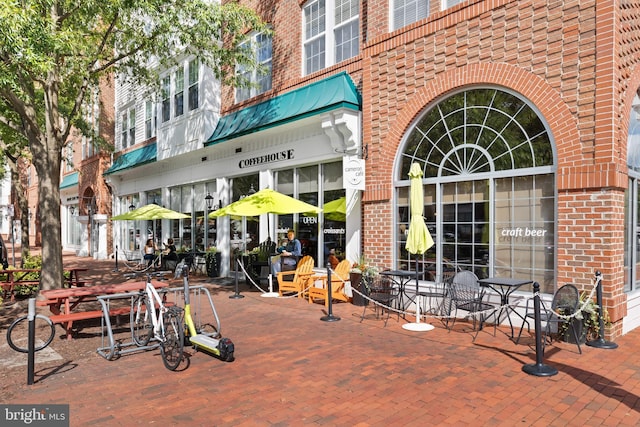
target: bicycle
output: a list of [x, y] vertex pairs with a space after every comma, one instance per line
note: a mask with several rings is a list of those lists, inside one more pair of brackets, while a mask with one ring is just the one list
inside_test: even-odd
[[145, 290], [132, 299], [130, 317], [130, 322], [133, 341], [139, 346], [144, 347], [153, 339], [159, 342], [163, 362], [166, 368], [172, 371], [176, 370], [183, 358], [184, 342], [184, 310], [177, 306], [167, 306], [151, 282], [152, 274], [147, 273]]
[[[160, 343], [164, 365], [171, 370], [175, 370], [182, 359], [184, 349], [184, 345], [190, 345], [197, 350], [202, 350], [224, 361], [230, 362], [234, 360], [234, 343], [228, 338], [222, 338], [220, 331], [220, 323], [211, 300], [216, 325], [208, 324], [196, 325], [191, 314], [190, 293], [188, 279], [189, 266], [183, 263], [175, 272], [175, 278], [183, 277], [184, 309], [176, 306], [167, 307], [160, 295], [150, 282], [153, 273], [146, 273], [147, 281], [145, 290], [132, 300], [131, 317], [130, 321], [132, 337], [135, 344], [141, 347], [146, 347], [154, 336]], [[133, 273], [128, 275], [137, 276], [141, 273]]]
[[[6, 334], [8, 345], [14, 350], [21, 353], [28, 353], [29, 321], [29, 315], [24, 315], [15, 320], [9, 327]], [[55, 335], [55, 326], [51, 320], [46, 316], [36, 313], [35, 318], [36, 345], [33, 351], [39, 351], [47, 347], [52, 341]], [[48, 333], [45, 340], [40, 338], [37, 334], [41, 331]], [[26, 346], [21, 348], [22, 343]], [[36, 344], [41, 341], [42, 344]]]

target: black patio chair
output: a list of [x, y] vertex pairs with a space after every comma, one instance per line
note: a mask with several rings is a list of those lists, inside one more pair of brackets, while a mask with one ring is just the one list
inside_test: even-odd
[[[363, 294], [364, 294], [373, 301], [373, 303], [364, 305], [360, 323], [364, 320], [366, 312], [368, 306], [373, 306], [376, 319], [380, 318], [380, 315], [384, 315], [384, 311], [387, 310], [387, 316], [384, 323], [385, 327], [390, 316], [392, 305], [397, 299], [399, 295], [399, 290], [388, 277], [381, 276], [377, 276], [366, 284], [362, 284], [360, 288], [364, 290]], [[399, 311], [398, 313], [398, 320], [399, 318]]]
[[[571, 284], [566, 284], [558, 289], [554, 294], [550, 309], [541, 299], [540, 310], [541, 323], [546, 323], [544, 330], [543, 345], [543, 354], [547, 339], [552, 340], [551, 329], [554, 324], [558, 327], [563, 324], [566, 325], [567, 331], [570, 329], [580, 354], [582, 354], [579, 337], [573, 323], [574, 317], [568, 318], [560, 316], [569, 316], [577, 312], [580, 302], [579, 292], [576, 286]], [[527, 300], [525, 315], [516, 342], [518, 344], [525, 324], [527, 325], [528, 331], [530, 333], [529, 319], [535, 321], [535, 312], [532, 298]]]
[[270, 258], [276, 251], [276, 245], [269, 237], [267, 240], [259, 244], [259, 250], [251, 260], [251, 267], [250, 269], [255, 279], [259, 282], [263, 280], [267, 281], [270, 273]]
[[[484, 292], [478, 281], [478, 277], [472, 271], [464, 270], [455, 274], [450, 283], [446, 299], [447, 306], [445, 312], [448, 316], [445, 323], [446, 327], [450, 332], [455, 324], [458, 309], [463, 310], [468, 312], [472, 318], [473, 330], [476, 330], [476, 317], [480, 316], [479, 323], [480, 330], [484, 321], [484, 312], [495, 308], [493, 305], [483, 301], [484, 297]], [[456, 315], [450, 316], [453, 311]], [[452, 322], [450, 327], [449, 324], [450, 318]]]

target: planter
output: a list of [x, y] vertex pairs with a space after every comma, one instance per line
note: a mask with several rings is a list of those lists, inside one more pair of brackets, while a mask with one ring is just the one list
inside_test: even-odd
[[219, 251], [214, 253], [206, 253], [205, 257], [207, 274], [210, 277], [220, 277], [220, 271], [219, 267], [221, 262], [221, 254]]
[[[572, 318], [573, 327], [580, 342], [580, 344], [584, 344], [586, 341], [586, 332], [587, 328], [586, 328], [582, 319]], [[562, 338], [563, 341], [569, 343], [576, 344], [571, 328], [568, 326], [564, 332], [563, 331]]]
[[353, 289], [359, 292], [353, 291], [352, 304], [358, 306], [367, 306], [369, 301], [361, 295], [358, 292], [368, 296], [368, 288], [364, 284], [362, 276], [360, 273], [350, 273], [350, 281], [352, 289]]

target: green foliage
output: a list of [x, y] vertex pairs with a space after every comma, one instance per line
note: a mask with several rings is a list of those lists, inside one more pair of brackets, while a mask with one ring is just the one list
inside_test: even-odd
[[[589, 297], [589, 293], [583, 292], [580, 296], [580, 307], [583, 309], [574, 317], [577, 319], [582, 321], [583, 327], [583, 334], [587, 340], [598, 339], [600, 331], [599, 312], [599, 306]], [[558, 334], [564, 336], [568, 329], [568, 325], [565, 323], [560, 323], [558, 330]], [[610, 320], [608, 316], [608, 312], [605, 309], [603, 313], [605, 326], [610, 324]]]

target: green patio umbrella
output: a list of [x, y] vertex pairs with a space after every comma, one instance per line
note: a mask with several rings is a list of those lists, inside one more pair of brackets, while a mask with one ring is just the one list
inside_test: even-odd
[[418, 283], [419, 278], [418, 255], [422, 254], [435, 244], [425, 223], [423, 215], [424, 209], [424, 195], [422, 181], [423, 173], [418, 163], [413, 163], [408, 174], [410, 178], [410, 223], [407, 237], [406, 246], [407, 251], [415, 255], [416, 267], [416, 322], [403, 325], [404, 329], [416, 331], [424, 331], [433, 329], [433, 326], [425, 323], [420, 323], [420, 307]]
[[182, 213], [153, 204], [146, 205], [128, 212], [112, 217], [111, 220], [146, 220], [169, 219], [185, 219], [190, 218], [190, 216]]
[[268, 213], [277, 214], [283, 214], [304, 213], [308, 212], [319, 213], [319, 208], [268, 188], [266, 188], [215, 211], [209, 214], [209, 218], [213, 218], [227, 215], [234, 216], [246, 216], [250, 217]]
[[[251, 217], [263, 214], [282, 214], [305, 213], [311, 212], [318, 214], [321, 210], [317, 207], [278, 192], [272, 189], [266, 188], [230, 204], [209, 214], [209, 217], [213, 218], [227, 215], [232, 216], [244, 216]], [[278, 296], [278, 292], [273, 292], [272, 287], [271, 266], [269, 264], [269, 291], [261, 295], [267, 297], [274, 297]], [[266, 228], [270, 229], [268, 223]], [[269, 218], [267, 215], [267, 222]]]
[[346, 197], [342, 197], [337, 199], [326, 203], [323, 206], [324, 218], [329, 220], [336, 221], [346, 221]]

